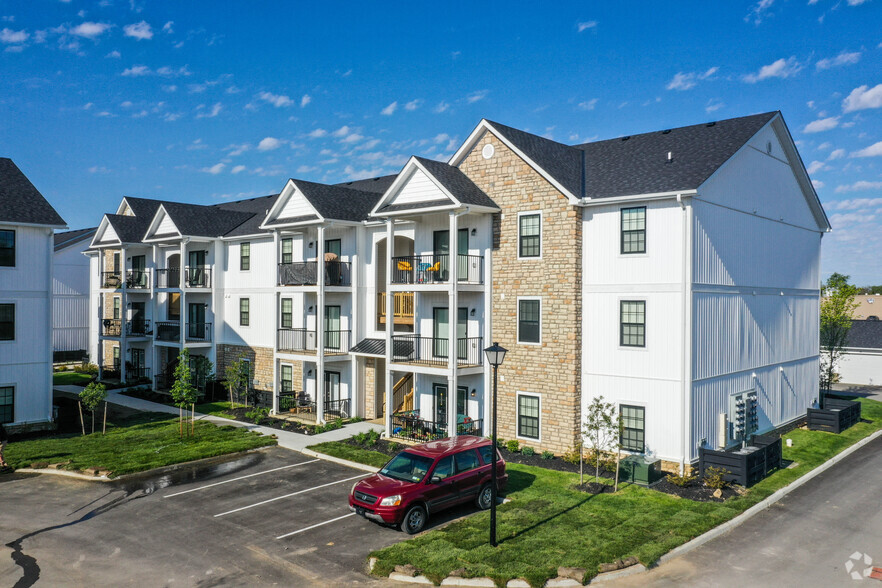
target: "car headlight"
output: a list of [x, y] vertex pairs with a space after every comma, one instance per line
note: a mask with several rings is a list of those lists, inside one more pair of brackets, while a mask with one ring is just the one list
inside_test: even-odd
[[401, 495], [395, 495], [383, 498], [380, 503], [381, 506], [396, 506], [400, 505], [401, 501]]
[[359, 482], [355, 482], [352, 487], [350, 491], [350, 495], [354, 494], [356, 486], [357, 486]]

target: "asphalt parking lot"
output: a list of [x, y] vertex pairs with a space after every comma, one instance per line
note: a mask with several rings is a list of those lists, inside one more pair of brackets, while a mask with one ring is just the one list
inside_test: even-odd
[[[189, 467], [163, 475], [146, 476], [107, 484], [85, 482], [62, 477], [17, 474], [0, 476], [0, 550], [0, 585], [22, 587], [34, 585], [240, 586], [274, 585], [295, 586], [332, 585], [365, 585], [378, 583], [366, 574], [366, 559], [369, 552], [408, 538], [404, 533], [375, 524], [349, 512], [347, 498], [351, 485], [369, 473], [279, 448], [273, 448], [208, 465]], [[471, 511], [453, 512], [445, 521]]]

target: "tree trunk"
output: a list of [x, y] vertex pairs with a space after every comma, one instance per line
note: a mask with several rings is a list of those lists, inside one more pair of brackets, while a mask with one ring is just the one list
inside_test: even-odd
[[183, 437], [183, 404], [179, 405], [179, 438], [182, 439]]
[[94, 434], [95, 430], [95, 418], [94, 420], [95, 413], [94, 415], [95, 411], [93, 408], [91, 411], [90, 409], [91, 419], [91, 433]]
[[621, 452], [621, 447], [617, 448], [616, 463], [615, 483], [615, 487], [614, 491], [616, 492], [618, 491], [619, 475], [620, 460]]
[[82, 406], [81, 402], [78, 401], [78, 405], [79, 413], [81, 424], [82, 435], [85, 436], [84, 418], [83, 417]]
[[579, 447], [580, 457], [579, 455], [580, 461], [579, 463], [580, 467], [580, 486], [584, 484], [584, 479], [583, 468], [584, 470], [583, 461], [583, 454], [581, 444]]
[[229, 387], [229, 393], [231, 409], [234, 408], [235, 408], [233, 400], [233, 387], [231, 384]]
[[107, 401], [105, 401], [104, 412], [103, 423], [102, 430], [102, 434], [104, 435], [106, 434], [106, 430], [107, 410]]
[[191, 404], [191, 435], [195, 437], [195, 404]]
[[595, 482], [599, 484], [599, 478], [600, 458], [600, 454], [598, 449], [595, 449], [596, 470], [595, 471]]

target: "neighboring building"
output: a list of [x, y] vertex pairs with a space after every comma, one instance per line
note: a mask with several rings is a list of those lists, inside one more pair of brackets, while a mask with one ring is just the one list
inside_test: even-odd
[[882, 320], [874, 319], [872, 320], [854, 320], [848, 333], [846, 347], [837, 367], [840, 383], [844, 384], [882, 386]]
[[866, 319], [873, 320], [877, 320], [882, 319], [882, 295], [856, 295], [854, 300], [858, 305], [853, 313], [853, 317], [858, 320], [862, 320]]
[[384, 419], [390, 435], [421, 439], [432, 434], [488, 433], [491, 381], [482, 350], [496, 340], [509, 349], [499, 380], [499, 436], [562, 454], [577, 444], [584, 406], [599, 394], [618, 405], [624, 416], [627, 449], [660, 457], [670, 469], [696, 460], [699, 445], [715, 445], [720, 412], [732, 419], [726, 442], [736, 439], [740, 400], [749, 408], [745, 422], [762, 432], [800, 418], [818, 396], [818, 309], [820, 242], [829, 225], [780, 113], [774, 112], [571, 147], [483, 119], [447, 164], [412, 156], [398, 175], [331, 186], [290, 179], [279, 195], [210, 207], [124, 198], [115, 215], [106, 215], [93, 241], [93, 266], [96, 352], [108, 369], [153, 371], [161, 388], [183, 345], [214, 361], [219, 375], [230, 361], [243, 355], [252, 362], [252, 384], [276, 412], [308, 404], [318, 420], [342, 414]]
[[83, 255], [88, 248], [97, 228], [90, 228], [54, 234], [53, 287], [53, 358], [54, 362], [79, 361], [88, 356], [89, 334], [89, 259]]
[[0, 422], [15, 429], [43, 426], [52, 420], [52, 306], [50, 301], [53, 271], [53, 231], [65, 227], [65, 222], [10, 159], [0, 157]]

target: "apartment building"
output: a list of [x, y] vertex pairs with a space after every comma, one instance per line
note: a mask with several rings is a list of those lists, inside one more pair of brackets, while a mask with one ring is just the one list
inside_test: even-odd
[[[491, 380], [482, 350], [496, 340], [509, 350], [499, 378], [499, 436], [560, 454], [577, 444], [584, 406], [598, 395], [615, 403], [624, 416], [626, 449], [659, 457], [672, 469], [696, 460], [699, 446], [716, 446], [721, 412], [730, 416], [726, 442], [798, 419], [817, 398], [819, 259], [821, 238], [829, 225], [780, 113], [770, 113], [571, 146], [483, 119], [447, 163], [412, 157], [397, 175], [332, 185], [290, 179], [279, 194], [212, 207], [124, 198], [115, 214], [105, 216], [92, 243], [96, 302], [95, 352], [126, 379], [151, 373], [161, 389], [182, 347], [212, 360], [219, 375], [231, 361], [243, 357], [251, 362], [251, 384], [276, 413], [303, 412], [320, 421], [339, 415], [384, 419], [388, 435], [416, 440], [489, 430]], [[738, 420], [738, 406], [748, 406], [745, 423]]]
[[12, 430], [44, 428], [52, 421], [52, 358], [53, 322], [52, 293], [53, 271], [53, 232], [66, 227], [64, 221], [10, 158], [0, 158], [0, 422]]
[[89, 310], [90, 284], [89, 260], [84, 255], [96, 231], [95, 227], [71, 231], [55, 233], [54, 240], [52, 317], [53, 321], [53, 337], [52, 341], [54, 362], [80, 361], [88, 356], [90, 314]]

